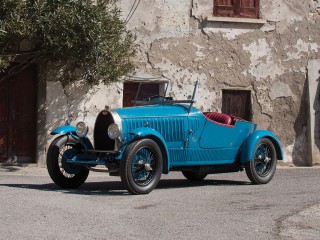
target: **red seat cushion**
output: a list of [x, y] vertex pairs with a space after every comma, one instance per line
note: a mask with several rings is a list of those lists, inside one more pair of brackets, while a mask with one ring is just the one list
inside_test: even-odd
[[232, 121], [232, 119], [229, 115], [221, 113], [213, 112], [206, 112], [202, 114], [206, 115], [204, 116], [207, 118], [213, 121], [218, 122], [224, 124], [231, 125]]

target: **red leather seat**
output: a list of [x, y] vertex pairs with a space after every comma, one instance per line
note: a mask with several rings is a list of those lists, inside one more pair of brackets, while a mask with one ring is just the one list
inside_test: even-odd
[[231, 125], [232, 123], [232, 119], [229, 115], [221, 113], [213, 112], [206, 112], [202, 114], [206, 115], [204, 116], [210, 120], [224, 124]]

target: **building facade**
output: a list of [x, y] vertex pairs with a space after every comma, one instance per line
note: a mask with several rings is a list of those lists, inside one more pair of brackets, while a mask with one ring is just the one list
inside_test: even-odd
[[168, 94], [176, 99], [183, 99], [192, 94], [194, 84], [198, 79], [199, 83], [195, 106], [204, 111], [224, 112], [240, 116], [247, 120], [255, 122], [260, 129], [268, 129], [278, 136], [282, 144], [285, 155], [285, 162], [291, 163], [297, 166], [309, 166], [320, 164], [320, 141], [318, 112], [319, 98], [318, 84], [320, 65], [320, 27], [319, 2], [312, 0], [301, 1], [291, 0], [166, 0], [122, 0], [117, 3], [128, 28], [136, 34], [137, 54], [134, 60], [136, 68], [132, 75], [125, 77], [121, 82], [107, 86], [100, 85], [91, 88], [81, 81], [71, 84], [63, 84], [66, 70], [64, 64], [55, 64], [38, 67], [37, 103], [36, 140], [35, 161], [40, 165], [45, 165], [46, 150], [52, 139], [50, 131], [68, 120], [72, 123], [79, 121], [87, 121], [92, 131], [96, 116], [104, 107], [113, 108], [129, 105], [136, 85], [132, 79], [142, 78], [150, 82], [150, 92], [158, 92], [164, 87], [158, 77], [171, 79]]

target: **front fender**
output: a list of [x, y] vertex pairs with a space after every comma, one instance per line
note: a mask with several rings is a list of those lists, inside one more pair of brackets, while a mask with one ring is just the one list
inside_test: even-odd
[[81, 144], [87, 149], [93, 149], [93, 146], [91, 142], [87, 136], [83, 138], [79, 138], [76, 134], [76, 128], [73, 126], [67, 125], [65, 126], [61, 126], [53, 130], [50, 134], [53, 135], [58, 135], [56, 134], [65, 135], [70, 135], [77, 141]]
[[277, 158], [279, 160], [283, 160], [283, 154], [280, 142], [276, 136], [272, 133], [270, 131], [264, 130], [257, 130], [252, 133], [252, 134], [248, 136], [243, 145], [242, 148], [240, 156], [240, 160], [242, 164], [245, 164], [249, 162], [253, 157], [254, 152], [256, 145], [260, 139], [265, 138], [269, 139], [273, 143], [276, 150]]
[[68, 134], [73, 133], [71, 132], [76, 132], [76, 128], [73, 126], [72, 126], [66, 125], [68, 126], [61, 126], [53, 130], [50, 134], [52, 135], [61, 134], [61, 135]]
[[165, 174], [169, 173], [170, 165], [170, 156], [167, 145], [164, 139], [160, 133], [153, 129], [149, 128], [138, 128], [128, 133], [131, 135], [134, 135], [134, 138], [143, 138], [145, 137], [150, 138], [155, 141], [159, 145], [161, 150], [162, 150], [163, 156], [163, 173]]

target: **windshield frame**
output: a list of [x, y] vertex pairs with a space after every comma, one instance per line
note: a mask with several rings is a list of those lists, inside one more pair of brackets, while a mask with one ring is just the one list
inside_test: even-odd
[[[131, 79], [130, 83], [131, 82], [137, 82], [139, 83], [137, 91], [135, 97], [132, 101], [133, 106], [155, 105], [158, 104], [190, 104], [188, 108], [188, 114], [191, 110], [192, 106], [195, 102], [194, 99], [195, 97], [198, 84], [198, 81], [195, 82], [195, 84], [192, 96], [191, 95], [190, 99], [184, 100], [173, 100], [172, 97], [166, 97], [167, 92], [169, 87], [170, 79], [166, 78], [154, 78], [151, 82], [150, 80], [152, 79], [134, 78], [136, 79]], [[139, 95], [141, 87], [144, 84], [149, 84], [151, 83], [158, 83], [165, 84], [164, 96], [161, 96], [161, 99], [153, 100], [138, 100]]]

